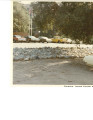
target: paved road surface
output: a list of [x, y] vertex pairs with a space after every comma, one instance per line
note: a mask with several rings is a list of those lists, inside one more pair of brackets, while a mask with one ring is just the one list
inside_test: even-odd
[[54, 47], [52, 48], [59, 47], [74, 47], [78, 46], [86, 48], [86, 47], [93, 48], [93, 45], [89, 45], [81, 44], [82, 45], [76, 44], [69, 44], [55, 43], [13, 43], [13, 48], [17, 47], [20, 48], [38, 48], [42, 47], [40, 48], [45, 47]]
[[16, 84], [23, 84], [46, 85], [93, 85], [93, 71], [90, 71], [90, 68], [83, 63], [82, 60], [83, 59], [35, 59], [37, 60], [25, 61], [14, 61], [13, 64], [13, 83]]

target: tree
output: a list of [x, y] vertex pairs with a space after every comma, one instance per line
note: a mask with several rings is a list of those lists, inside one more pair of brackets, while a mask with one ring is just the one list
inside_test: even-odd
[[37, 2], [32, 4], [34, 12], [34, 16], [33, 20], [35, 25], [37, 26], [39, 30], [45, 33], [52, 34], [50, 33], [54, 33], [51, 35], [55, 35], [53, 34], [58, 33], [59, 35], [63, 35], [63, 34], [68, 37], [72, 37], [70, 38], [77, 40], [75, 39], [83, 40], [85, 42], [89, 43], [91, 38], [93, 35], [93, 3], [91, 2], [62, 2], [58, 4], [59, 3], [53, 2]]
[[27, 10], [23, 7], [21, 3], [15, 2], [13, 2], [13, 31], [16, 32], [28, 32], [29, 18], [29, 16]]
[[31, 4], [33, 8], [34, 15], [33, 22], [37, 25], [39, 30], [43, 32], [48, 33], [48, 31], [53, 31], [55, 28], [55, 18], [58, 7], [58, 4], [55, 2], [38, 2]]
[[63, 2], [62, 4], [61, 2], [60, 8], [58, 12], [58, 15], [56, 21], [57, 29], [62, 33], [66, 35], [71, 37], [71, 38], [75, 39], [84, 40], [82, 41], [89, 43], [90, 41], [91, 36], [92, 38], [93, 32], [93, 3], [86, 3], [82, 2], [76, 3], [78, 2], [73, 3]]

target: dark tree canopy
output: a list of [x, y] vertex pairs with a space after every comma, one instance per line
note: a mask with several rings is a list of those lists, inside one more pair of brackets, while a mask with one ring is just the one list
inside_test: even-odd
[[64, 2], [57, 4], [59, 3], [53, 2], [36, 2], [38, 3], [34, 3], [33, 6], [35, 16], [34, 19], [35, 24], [39, 27], [40, 31], [47, 32], [48, 34], [51, 33], [50, 31], [55, 34], [58, 33], [60, 35], [65, 34], [65, 36], [68, 36], [74, 39], [77, 39], [82, 40], [86, 42], [91, 42], [89, 41], [93, 34], [93, 3], [91, 2]]

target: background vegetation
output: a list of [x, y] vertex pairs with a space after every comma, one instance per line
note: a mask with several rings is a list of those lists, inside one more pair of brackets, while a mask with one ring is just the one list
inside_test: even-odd
[[[34, 2], [36, 3], [31, 3], [30, 7], [33, 7], [33, 27], [34, 25], [37, 29], [37, 30], [41, 31], [40, 35], [44, 35], [48, 37], [53, 37], [54, 35], [58, 35], [62, 36], [69, 37], [72, 39], [76, 40], [78, 39], [86, 43], [91, 43], [91, 39], [93, 39], [93, 2], [63, 2], [59, 3], [53, 2]], [[13, 23], [14, 21], [14, 25], [13, 27], [14, 31], [28, 31], [28, 23], [29, 25], [28, 13], [26, 9], [20, 4], [15, 2], [14, 5], [14, 13], [13, 11], [14, 18]]]
[[28, 32], [29, 20], [29, 16], [27, 10], [23, 7], [21, 3], [15, 2], [13, 2], [13, 32]]

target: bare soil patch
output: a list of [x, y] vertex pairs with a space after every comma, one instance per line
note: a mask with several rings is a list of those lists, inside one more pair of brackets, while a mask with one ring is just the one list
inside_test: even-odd
[[93, 71], [90, 70], [90, 67], [85, 64], [81, 58], [77, 58], [73, 59], [39, 59], [28, 61], [14, 61], [13, 64], [13, 84], [23, 84], [40, 85], [93, 85]]

